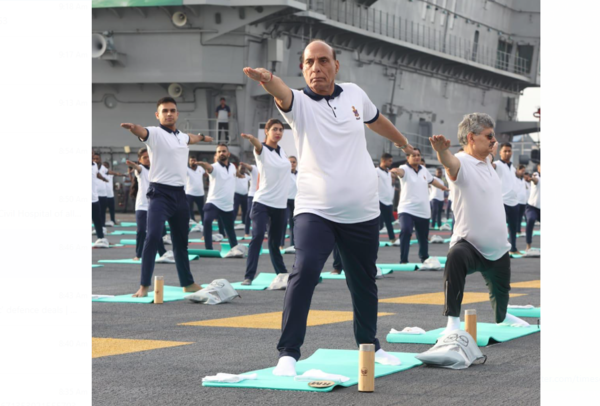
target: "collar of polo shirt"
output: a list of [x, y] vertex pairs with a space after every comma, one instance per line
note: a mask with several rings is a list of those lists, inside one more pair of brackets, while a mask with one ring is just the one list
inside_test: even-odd
[[268, 148], [271, 151], [276, 151], [279, 155], [280, 153], [280, 147], [278, 144], [277, 148], [274, 148], [268, 145], [264, 142], [262, 144], [263, 146]]
[[506, 162], [501, 159], [500, 160], [501, 162], [505, 164], [510, 168], [511, 166], [511, 162]]
[[385, 169], [380, 166], [378, 166], [379, 169], [387, 173], [390, 171], [387, 169]]
[[179, 133], [180, 131], [177, 129], [174, 131], [166, 127], [161, 124], [160, 123], [160, 128], [170, 133], [175, 134], [175, 135]]
[[334, 99], [334, 98], [339, 96], [343, 90], [339, 85], [335, 84], [334, 89], [334, 91], [331, 96], [323, 96], [315, 93], [310, 89], [308, 85], [303, 89], [303, 92], [309, 97], [315, 101], [319, 101], [322, 99], [329, 100]]
[[219, 161], [217, 159], [217, 163], [221, 164], [220, 165], [228, 170], [228, 168], [230, 164], [229, 162], [227, 165], [225, 165]]
[[422, 169], [424, 168], [420, 165], [419, 165], [417, 170], [415, 170], [412, 166], [407, 163], [407, 167], [408, 166], [415, 171], [415, 173], [419, 174], [417, 173]]

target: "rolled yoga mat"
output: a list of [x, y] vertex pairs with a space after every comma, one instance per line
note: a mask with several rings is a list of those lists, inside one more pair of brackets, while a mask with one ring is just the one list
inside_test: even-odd
[[[154, 291], [151, 289], [148, 293], [148, 297], [132, 297], [133, 293], [123, 295], [119, 295], [111, 297], [92, 298], [92, 302], [117, 303], [153, 303], [154, 299]], [[191, 294], [190, 292], [183, 292], [183, 287], [169, 286], [164, 286], [163, 291], [163, 300], [164, 302], [184, 300], [184, 297]]]
[[[203, 386], [212, 387], [245, 388], [324, 392], [329, 392], [336, 386], [350, 387], [358, 384], [359, 363], [359, 352], [355, 350], [319, 349], [308, 358], [300, 361], [295, 365], [298, 376], [311, 369], [317, 369], [329, 374], [338, 374], [351, 378], [347, 381], [325, 388], [315, 388], [308, 386], [309, 382], [296, 382], [293, 377], [275, 376], [272, 372], [274, 367], [248, 372], [248, 374], [257, 373], [257, 380], [245, 380], [237, 383], [203, 382]], [[401, 360], [401, 365], [395, 366], [375, 364], [375, 377], [377, 378], [406, 370], [421, 365], [422, 361], [415, 359], [416, 353], [410, 353], [388, 352]], [[215, 374], [219, 371], [215, 370]]]

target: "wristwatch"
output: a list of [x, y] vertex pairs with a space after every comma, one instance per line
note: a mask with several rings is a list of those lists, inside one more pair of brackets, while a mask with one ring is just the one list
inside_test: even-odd
[[202, 141], [206, 140], [205, 139], [205, 135], [201, 134], [198, 134], [201, 136], [202, 136], [201, 142]]

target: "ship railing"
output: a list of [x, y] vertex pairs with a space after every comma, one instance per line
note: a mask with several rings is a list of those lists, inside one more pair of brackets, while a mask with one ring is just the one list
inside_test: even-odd
[[179, 121], [179, 129], [183, 132], [189, 132], [195, 134], [201, 133], [212, 137], [214, 144], [221, 143], [225, 143], [229, 145], [240, 145], [241, 139], [236, 118], [230, 117], [228, 123], [228, 130], [220, 129], [219, 130], [218, 119], [196, 118], [186, 118]]

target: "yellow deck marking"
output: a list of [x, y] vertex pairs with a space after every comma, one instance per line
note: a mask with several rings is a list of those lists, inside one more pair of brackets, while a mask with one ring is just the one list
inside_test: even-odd
[[[383, 299], [379, 301], [383, 303], [408, 304], [419, 304], [440, 305], [444, 305], [444, 292], [439, 292], [435, 293], [432, 293]], [[483, 293], [477, 292], [465, 292], [463, 298], [462, 304], [476, 303], [489, 301], [489, 295], [487, 292]], [[516, 297], [526, 295], [524, 294], [512, 294], [511, 292], [510, 297]]]
[[[282, 319], [282, 312], [267, 313], [257, 314], [227, 318], [198, 321], [194, 322], [181, 323], [178, 325], [197, 326], [224, 327], [241, 328], [272, 329], [280, 330]], [[353, 312], [347, 311], [330, 311], [310, 310], [308, 317], [307, 326], [316, 326], [351, 321], [353, 320]], [[395, 313], [378, 313], [379, 317], [392, 315]]]
[[515, 283], [511, 283], [511, 287], [514, 288], [541, 288], [541, 281], [539, 280], [533, 280], [531, 281], [519, 282]]
[[192, 344], [192, 342], [179, 342], [169, 341], [147, 340], [125, 339], [101, 338], [92, 338], [92, 358], [116, 355], [144, 351]]

